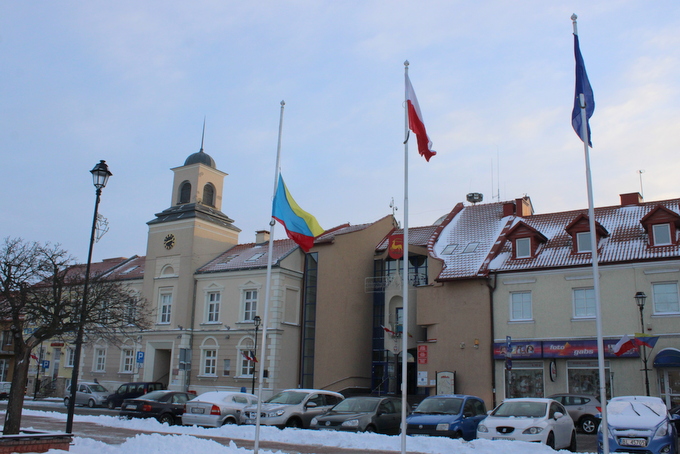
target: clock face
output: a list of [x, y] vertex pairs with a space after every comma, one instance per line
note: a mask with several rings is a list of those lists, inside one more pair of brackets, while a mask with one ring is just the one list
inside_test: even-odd
[[169, 250], [170, 249], [174, 247], [176, 240], [175, 236], [172, 234], [168, 234], [164, 239], [163, 241], [165, 248]]

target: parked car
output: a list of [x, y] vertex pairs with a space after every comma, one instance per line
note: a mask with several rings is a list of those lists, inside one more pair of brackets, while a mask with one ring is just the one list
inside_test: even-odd
[[477, 427], [477, 437], [495, 440], [516, 440], [542, 443], [554, 449], [568, 449], [572, 452], [576, 451], [576, 433], [573, 421], [562, 404], [554, 400], [545, 398], [516, 398], [505, 400], [494, 409]]
[[600, 416], [602, 411], [600, 401], [595, 396], [576, 394], [556, 394], [547, 397], [560, 402], [566, 409], [573, 420], [577, 428], [587, 434], [595, 434], [600, 423]]
[[109, 409], [120, 407], [124, 400], [139, 397], [152, 391], [161, 390], [165, 389], [165, 386], [159, 382], [135, 382], [131, 383], [126, 383], [120, 386], [116, 391], [116, 392], [110, 395], [107, 404]]
[[0, 400], [4, 399], [8, 399], [9, 394], [11, 389], [11, 382], [0, 382]]
[[[287, 427], [308, 428], [313, 418], [322, 414], [344, 399], [343, 395], [331, 391], [311, 389], [288, 389], [280, 392], [261, 404], [260, 423], [264, 425], [272, 425], [280, 428]], [[255, 424], [257, 415], [257, 405], [250, 405], [243, 410], [242, 417], [242, 422], [246, 424]]]
[[400, 432], [401, 412], [401, 399], [393, 397], [380, 397], [358, 396], [344, 399], [324, 414], [313, 418], [310, 423], [310, 429], [333, 430], [360, 432], [374, 432], [388, 434], [396, 434]]
[[137, 398], [124, 400], [121, 406], [120, 416], [127, 419], [136, 418], [155, 418], [161, 423], [168, 423], [169, 425], [180, 424], [182, 415], [187, 402], [196, 397], [195, 395], [184, 392], [165, 390], [157, 390], [143, 395]]
[[[637, 396], [614, 397], [607, 403], [607, 413], [609, 448], [610, 452], [634, 452], [660, 454], [677, 454], [677, 434], [664, 402], [659, 397]], [[603, 436], [602, 427], [598, 432], [598, 452], [603, 453]], [[674, 415], [673, 420], [678, 418]]]
[[225, 424], [239, 424], [242, 411], [247, 405], [257, 405], [257, 396], [247, 393], [219, 391], [204, 393], [192, 400], [186, 403], [184, 412], [182, 416], [182, 424], [187, 425], [193, 425], [211, 427], [219, 427]]
[[462, 438], [469, 441], [475, 438], [478, 424], [487, 416], [486, 408], [482, 399], [474, 396], [464, 395], [439, 395], [428, 397], [421, 402], [407, 419], [407, 434], [414, 435], [446, 436], [453, 438]]
[[[86, 405], [91, 408], [97, 406], [102, 406], [107, 405], [109, 396], [112, 395], [110, 391], [100, 384], [96, 383], [82, 382], [77, 384], [78, 388], [76, 395], [75, 405]], [[64, 404], [68, 407], [71, 396], [71, 386], [69, 385], [66, 389], [64, 400]]]

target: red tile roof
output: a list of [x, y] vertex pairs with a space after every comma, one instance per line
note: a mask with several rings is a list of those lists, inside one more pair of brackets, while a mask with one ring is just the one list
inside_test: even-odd
[[[263, 243], [253, 243], [241, 244], [234, 246], [226, 251], [215, 259], [198, 269], [196, 273], [208, 273], [246, 269], [254, 269], [266, 267], [268, 262], [268, 251], [269, 245], [267, 241]], [[298, 246], [293, 240], [287, 239], [282, 240], [275, 240], [273, 243], [273, 265], [278, 266], [279, 262], [298, 248]]]

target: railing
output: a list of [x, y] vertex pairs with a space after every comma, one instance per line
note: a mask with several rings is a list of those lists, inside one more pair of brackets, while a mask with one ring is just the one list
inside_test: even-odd
[[[373, 293], [383, 291], [396, 279], [397, 275], [393, 274], [386, 276], [373, 276], [365, 278], [365, 293]], [[420, 286], [428, 284], [427, 273], [409, 273], [409, 283], [413, 286]]]

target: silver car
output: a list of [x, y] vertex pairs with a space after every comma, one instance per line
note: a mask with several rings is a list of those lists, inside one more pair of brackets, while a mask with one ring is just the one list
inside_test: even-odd
[[566, 393], [564, 394], [555, 394], [548, 397], [555, 400], [564, 406], [573, 420], [576, 427], [583, 432], [587, 434], [595, 434], [600, 424], [600, 419], [598, 416], [601, 412], [601, 406], [600, 402], [596, 397], [591, 395], [573, 394]]
[[[331, 391], [311, 389], [289, 389], [280, 392], [261, 404], [260, 424], [281, 427], [309, 428], [312, 419], [316, 416], [322, 415], [331, 408], [344, 399], [343, 395]], [[246, 424], [255, 424], [257, 415], [257, 405], [251, 405], [244, 409], [241, 421]]]
[[[76, 393], [76, 398], [75, 405], [87, 405], [88, 407], [103, 406], [107, 404], [109, 395], [112, 393], [99, 383], [78, 383], [78, 389]], [[71, 396], [71, 387], [68, 385], [64, 399], [64, 404], [68, 407]]]
[[244, 408], [249, 405], [257, 404], [257, 396], [248, 393], [219, 391], [202, 393], [201, 395], [185, 404], [185, 408], [182, 418], [182, 425], [193, 425], [209, 427], [219, 427], [225, 424], [239, 424], [241, 413]]

